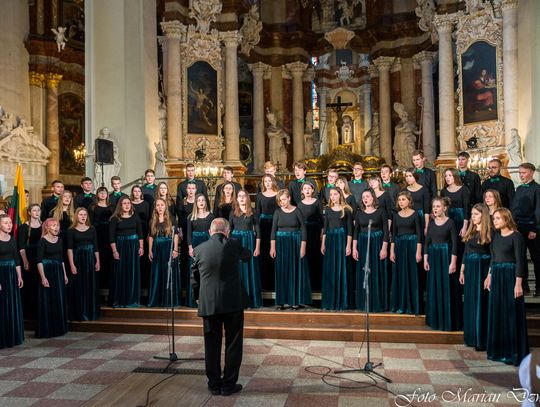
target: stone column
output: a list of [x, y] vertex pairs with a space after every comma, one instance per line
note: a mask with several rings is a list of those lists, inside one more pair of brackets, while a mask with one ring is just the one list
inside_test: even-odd
[[238, 73], [237, 52], [239, 36], [237, 31], [220, 32], [220, 39], [224, 42], [225, 48], [225, 111], [224, 124], [225, 146], [225, 160], [228, 165], [238, 166], [241, 165], [239, 157], [240, 143], [239, 111], [238, 90]]
[[511, 141], [511, 129], [518, 128], [518, 67], [517, 12], [518, 0], [503, 0], [501, 8], [503, 17], [503, 81], [504, 109], [505, 131], [505, 144], [508, 145]]
[[254, 64], [250, 64], [249, 67], [253, 75], [253, 147], [254, 169], [262, 171], [265, 160], [265, 136], [264, 99], [263, 76], [269, 69], [269, 66], [263, 63], [259, 62]]
[[327, 108], [326, 103], [328, 92], [328, 88], [322, 87], [318, 88], [319, 100], [319, 128], [320, 150], [320, 155], [328, 153], [327, 123]]
[[45, 102], [44, 97], [45, 75], [35, 71], [29, 71], [30, 97], [30, 122], [34, 129], [34, 133], [40, 137], [40, 141], [45, 144], [45, 140], [44, 105]]
[[47, 131], [46, 144], [51, 152], [47, 169], [47, 186], [54, 180], [59, 178], [60, 143], [59, 136], [58, 98], [58, 85], [62, 78], [62, 75], [53, 73], [47, 73], [45, 76], [45, 81], [47, 89], [47, 97], [46, 110], [47, 108], [46, 123]]
[[455, 17], [450, 15], [439, 15], [435, 17], [434, 24], [437, 30], [439, 38], [439, 106], [440, 140], [440, 153], [438, 159], [452, 159], [456, 156], [455, 113], [454, 71], [453, 61], [452, 34]]
[[[372, 126], [371, 101], [371, 84], [366, 84], [361, 87], [362, 103], [362, 108], [364, 136], [365, 136]], [[364, 151], [367, 154], [372, 154], [372, 150], [371, 141], [365, 142]]]
[[390, 83], [390, 69], [395, 60], [395, 57], [389, 57], [381, 56], [373, 61], [376, 66], [377, 66], [379, 74], [379, 103], [380, 125], [380, 143], [381, 155], [387, 164], [392, 165], [392, 139], [391, 106]]
[[167, 153], [169, 159], [183, 160], [182, 106], [181, 69], [181, 60], [180, 43], [185, 31], [185, 26], [178, 21], [161, 22], [162, 29], [166, 37], [167, 57], [166, 82], [167, 86], [166, 90], [167, 94]]
[[421, 81], [423, 105], [422, 122], [422, 132], [423, 146], [422, 148], [429, 163], [434, 163], [436, 158], [435, 122], [434, 107], [433, 78], [433, 70], [432, 68], [434, 53], [427, 51], [423, 51], [413, 56], [414, 62], [421, 66]]
[[304, 129], [304, 114], [303, 91], [303, 77], [307, 64], [300, 62], [296, 62], [285, 65], [292, 75], [292, 95], [293, 101], [292, 105], [293, 125], [293, 160], [296, 161], [303, 160], [305, 156]]

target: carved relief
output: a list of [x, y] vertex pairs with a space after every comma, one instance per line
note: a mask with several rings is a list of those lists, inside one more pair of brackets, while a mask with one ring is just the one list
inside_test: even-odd
[[240, 29], [240, 33], [242, 40], [240, 44], [241, 48], [240, 51], [244, 54], [249, 56], [252, 49], [259, 43], [260, 39], [260, 33], [262, 29], [263, 25], [256, 5], [253, 5], [248, 13], [244, 15], [242, 27]]
[[211, 23], [216, 21], [217, 15], [221, 13], [222, 7], [222, 2], [219, 0], [193, 0], [190, 9], [189, 16], [197, 21], [197, 29], [203, 34], [207, 34]]
[[[459, 124], [457, 128], [459, 149], [479, 149], [486, 150], [488, 154], [492, 154], [492, 150], [504, 145], [504, 124], [503, 75], [503, 67], [501, 54], [502, 44], [502, 20], [494, 18], [490, 5], [488, 8], [484, 2], [473, 2], [468, 1], [467, 5], [472, 14], [460, 16], [457, 23], [456, 38], [456, 47], [458, 66], [458, 88], [457, 88]], [[494, 73], [486, 69], [487, 61], [483, 61], [482, 57], [468, 58], [471, 50], [478, 46], [479, 42], [487, 43], [486, 47], [493, 46], [496, 50], [492, 62]], [[479, 111], [486, 110], [482, 114], [486, 117], [485, 121], [470, 120], [470, 96], [473, 92], [476, 96], [477, 101], [485, 106], [478, 107]], [[470, 78], [469, 72], [474, 69], [478, 76], [475, 81], [465, 80]]]
[[415, 9], [415, 13], [419, 20], [418, 25], [421, 30], [426, 32], [430, 32], [432, 42], [437, 42], [438, 38], [437, 31], [433, 23], [436, 12], [436, 8], [433, 0], [417, 0], [418, 5]]

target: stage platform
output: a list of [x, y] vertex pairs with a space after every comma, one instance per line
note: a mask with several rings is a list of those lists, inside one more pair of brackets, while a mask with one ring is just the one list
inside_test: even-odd
[[[351, 341], [362, 342], [365, 335], [365, 314], [361, 312], [329, 312], [314, 308], [307, 308], [296, 311], [277, 311], [272, 307], [255, 310], [246, 310], [245, 315], [244, 337], [252, 338]], [[70, 330], [84, 332], [102, 332], [164, 335], [170, 331], [170, 310], [159, 308], [116, 308], [102, 307], [102, 316], [98, 321], [70, 322]], [[463, 344], [463, 335], [461, 331], [451, 332], [435, 331], [425, 325], [424, 316], [418, 316], [387, 313], [377, 313], [370, 316], [371, 340], [377, 342], [434, 344]], [[180, 307], [175, 310], [175, 334], [183, 336], [202, 336], [202, 319], [198, 317], [196, 309]], [[530, 346], [540, 346], [540, 313], [527, 312]]]

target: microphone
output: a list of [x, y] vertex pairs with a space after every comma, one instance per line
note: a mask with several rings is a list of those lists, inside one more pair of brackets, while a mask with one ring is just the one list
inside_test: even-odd
[[372, 225], [373, 221], [374, 220], [370, 219], [369, 220], [368, 226], [370, 227]]

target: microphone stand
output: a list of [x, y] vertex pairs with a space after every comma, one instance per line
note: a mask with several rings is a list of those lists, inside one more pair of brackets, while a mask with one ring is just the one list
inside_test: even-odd
[[363, 287], [365, 291], [366, 327], [367, 355], [367, 360], [363, 368], [342, 370], [335, 370], [334, 373], [337, 374], [359, 372], [369, 375], [372, 374], [391, 384], [392, 380], [377, 372], [373, 369], [382, 366], [382, 362], [375, 364], [371, 361], [370, 354], [370, 324], [369, 320], [370, 312], [370, 297], [369, 280], [371, 271], [369, 266], [370, 254], [370, 246], [372, 221], [370, 218], [368, 225], [366, 256], [364, 266], [364, 278]]
[[172, 235], [171, 247], [168, 260], [167, 271], [167, 289], [169, 290], [170, 302], [171, 321], [172, 327], [172, 333], [169, 345], [170, 352], [168, 357], [158, 356], [154, 356], [154, 359], [163, 360], [168, 360], [170, 363], [164, 370], [165, 373], [171, 364], [180, 361], [192, 361], [205, 360], [202, 358], [179, 358], [175, 351], [175, 334], [174, 291], [174, 281], [172, 277], [172, 268], [173, 256], [174, 244], [175, 228], [173, 225], [171, 233]]

